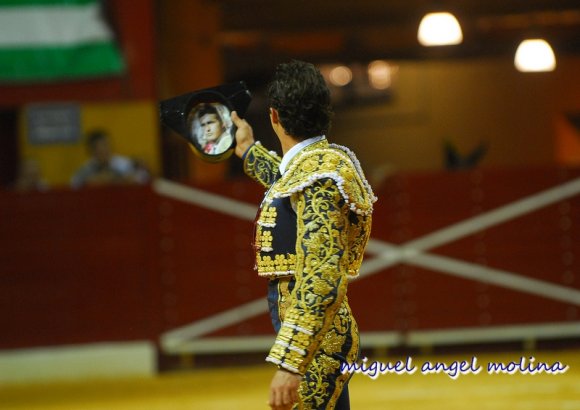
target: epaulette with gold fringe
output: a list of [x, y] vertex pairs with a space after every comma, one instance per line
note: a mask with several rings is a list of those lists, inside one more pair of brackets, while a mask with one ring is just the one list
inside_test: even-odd
[[353, 212], [363, 215], [371, 215], [373, 208], [373, 204], [377, 199], [365, 177], [358, 161], [354, 155], [348, 148], [335, 144], [330, 144], [322, 148], [306, 149], [295, 157], [287, 170], [275, 186], [271, 195], [275, 198], [287, 197], [299, 192], [319, 180], [329, 178], [335, 181], [344, 200]]

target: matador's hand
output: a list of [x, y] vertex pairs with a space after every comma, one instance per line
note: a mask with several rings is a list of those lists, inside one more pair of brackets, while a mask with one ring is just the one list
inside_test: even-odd
[[271, 382], [269, 404], [272, 410], [290, 410], [294, 403], [298, 402], [298, 389], [302, 378], [300, 375], [282, 370], [278, 370], [275, 374]]
[[251, 127], [246, 120], [240, 118], [237, 114], [237, 112], [233, 111], [231, 117], [233, 121], [237, 128], [235, 135], [236, 141], [235, 154], [241, 158], [246, 151], [254, 142], [253, 131]]

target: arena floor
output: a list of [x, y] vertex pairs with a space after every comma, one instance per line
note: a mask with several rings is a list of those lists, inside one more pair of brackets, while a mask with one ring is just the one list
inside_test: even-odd
[[[482, 367], [481, 373], [460, 375], [455, 381], [445, 374], [423, 374], [419, 368], [427, 361], [451, 363], [472, 360], [472, 354], [448, 356], [412, 356], [413, 363], [418, 367], [413, 375], [383, 375], [374, 380], [364, 375], [356, 375], [351, 382], [351, 407], [355, 409], [374, 410], [393, 409], [416, 410], [465, 410], [580, 410], [580, 349], [548, 352], [486, 354], [476, 355], [478, 364]], [[19, 409], [34, 410], [38, 409], [65, 410], [97, 409], [102, 410], [154, 410], [161, 409], [182, 410], [267, 409], [267, 387], [273, 371], [270, 365], [199, 370], [163, 374], [157, 377], [146, 379], [107, 380], [27, 385], [0, 386], [0, 409], [6, 410]], [[487, 374], [487, 363], [519, 361], [522, 356], [527, 357], [534, 356], [536, 363], [543, 362], [551, 365], [557, 361], [569, 366], [567, 372], [553, 375], [547, 374]], [[382, 362], [393, 362], [393, 357]]]

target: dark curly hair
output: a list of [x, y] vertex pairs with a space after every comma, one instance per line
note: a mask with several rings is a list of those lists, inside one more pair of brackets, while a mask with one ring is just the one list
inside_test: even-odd
[[278, 111], [280, 122], [288, 134], [297, 139], [302, 140], [327, 133], [331, 124], [332, 111], [330, 103], [330, 92], [319, 70], [313, 64], [294, 60], [289, 63], [281, 64], [277, 67], [273, 79], [268, 87], [268, 97], [270, 106]]

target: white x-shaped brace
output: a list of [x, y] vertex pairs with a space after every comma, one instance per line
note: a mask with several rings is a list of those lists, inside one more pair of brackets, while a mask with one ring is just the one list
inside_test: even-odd
[[[396, 245], [375, 239], [370, 239], [366, 252], [374, 258], [366, 259], [362, 266], [359, 278], [368, 277], [396, 264], [404, 263], [451, 275], [473, 280], [580, 306], [580, 291], [575, 289], [476, 264], [438, 255], [427, 253], [428, 250], [444, 245], [574, 196], [580, 194], [580, 178], [565, 183], [473, 217], [400, 245]], [[183, 342], [192, 340], [267, 312], [268, 308], [264, 298], [260, 298], [176, 329], [168, 331], [161, 336], [161, 343], [166, 348], [172, 348]], [[159, 195], [194, 204], [198, 206], [246, 220], [254, 221], [257, 206], [158, 178], [153, 184], [153, 188]]]

